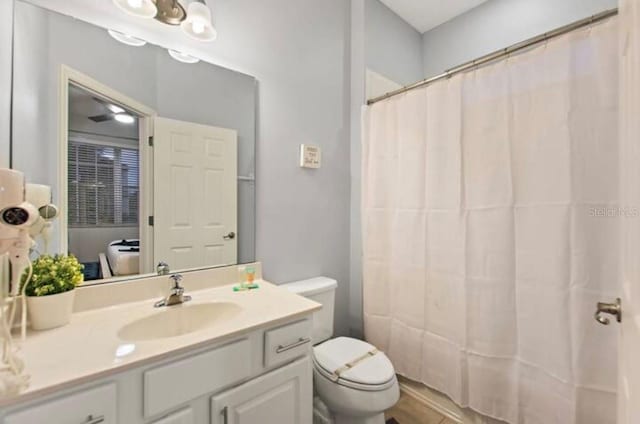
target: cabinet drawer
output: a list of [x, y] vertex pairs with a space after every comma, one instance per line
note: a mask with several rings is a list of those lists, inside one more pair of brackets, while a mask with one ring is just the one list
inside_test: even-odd
[[10, 414], [4, 419], [4, 424], [33, 424], [37, 423], [58, 424], [116, 424], [117, 420], [116, 411], [116, 383], [86, 390], [34, 406], [32, 406], [25, 410]]
[[144, 373], [144, 414], [147, 418], [172, 409], [205, 394], [218, 390], [249, 377], [251, 372], [251, 343], [247, 338], [207, 352], [149, 370]]
[[311, 336], [312, 324], [310, 319], [307, 319], [275, 329], [265, 331], [265, 338], [264, 363], [265, 367], [270, 367], [284, 363], [309, 353], [311, 346]]

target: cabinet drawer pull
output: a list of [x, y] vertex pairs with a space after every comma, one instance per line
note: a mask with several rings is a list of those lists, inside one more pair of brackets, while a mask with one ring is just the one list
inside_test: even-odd
[[223, 418], [223, 424], [228, 424], [228, 407], [225, 406], [221, 411], [221, 414]]
[[99, 416], [94, 418], [93, 415], [89, 415], [85, 422], [82, 424], [100, 424], [105, 422], [105, 420], [104, 416]]
[[299, 340], [291, 344], [287, 345], [279, 345], [276, 350], [276, 353], [282, 353], [286, 351], [290, 350], [308, 343], [310, 343], [311, 339], [309, 338], [300, 338]]

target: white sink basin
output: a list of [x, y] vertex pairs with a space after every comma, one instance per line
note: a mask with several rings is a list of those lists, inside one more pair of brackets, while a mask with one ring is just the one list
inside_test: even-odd
[[167, 338], [179, 336], [202, 330], [224, 320], [239, 314], [242, 308], [234, 303], [224, 302], [191, 304], [187, 303], [164, 308], [159, 312], [132, 322], [119, 329], [118, 336], [121, 340], [133, 342]]

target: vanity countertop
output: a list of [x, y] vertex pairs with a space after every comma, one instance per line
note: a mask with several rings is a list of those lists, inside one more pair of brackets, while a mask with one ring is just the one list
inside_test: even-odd
[[50, 394], [80, 384], [85, 383], [132, 368], [143, 366], [151, 362], [168, 358], [217, 343], [249, 331], [304, 316], [320, 309], [321, 305], [264, 281], [259, 281], [260, 289], [235, 293], [230, 285], [189, 292], [194, 299], [186, 304], [170, 307], [177, 308], [212, 302], [232, 302], [243, 308], [237, 315], [221, 320], [199, 331], [174, 337], [132, 342], [120, 340], [118, 334], [121, 328], [135, 320], [163, 312], [166, 308], [153, 308], [154, 300], [147, 300], [113, 306], [74, 314], [70, 324], [56, 329], [38, 332], [29, 332], [26, 341], [22, 344], [20, 354], [31, 377], [29, 389], [17, 396], [0, 400], [1, 408]]

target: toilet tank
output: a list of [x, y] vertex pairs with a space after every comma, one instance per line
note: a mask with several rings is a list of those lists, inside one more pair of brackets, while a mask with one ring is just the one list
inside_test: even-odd
[[337, 287], [337, 281], [326, 277], [317, 277], [310, 279], [292, 282], [280, 286], [292, 292], [305, 297], [322, 304], [322, 309], [314, 313], [313, 318], [313, 322], [312, 341], [314, 345], [327, 340], [332, 337], [333, 333], [335, 292]]

